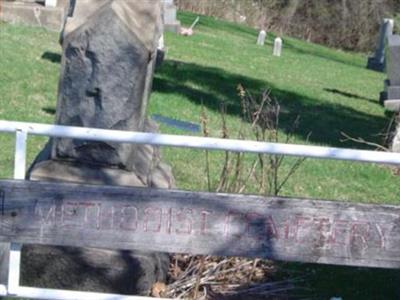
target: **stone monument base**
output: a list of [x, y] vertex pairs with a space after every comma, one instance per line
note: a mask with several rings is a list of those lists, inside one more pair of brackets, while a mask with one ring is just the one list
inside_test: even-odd
[[[149, 295], [152, 287], [156, 282], [165, 282], [169, 266], [169, 255], [161, 253], [147, 253], [136, 251], [118, 251], [97, 249], [58, 247], [29, 245], [23, 247], [22, 276], [23, 285], [52, 288], [124, 294]], [[157, 148], [145, 145], [136, 147], [138, 161], [134, 172], [116, 168], [92, 165], [70, 161], [50, 159], [52, 142], [50, 141], [37, 158], [30, 169], [28, 174], [29, 180], [44, 181], [62, 181], [87, 184], [163, 188], [167, 189], [175, 188], [175, 184], [171, 169], [168, 165], [161, 162], [161, 155]], [[147, 130], [156, 131], [156, 125], [147, 119]]]
[[396, 112], [400, 112], [400, 86], [391, 86], [389, 80], [385, 80], [385, 87], [384, 91], [380, 93], [380, 103], [388, 110]]
[[396, 100], [386, 100], [384, 103], [385, 108], [390, 111], [396, 112], [400, 112], [400, 98]]
[[160, 163], [154, 167], [150, 174], [145, 178], [132, 172], [119, 169], [99, 167], [58, 160], [47, 160], [36, 163], [30, 172], [29, 177], [30, 180], [39, 181], [61, 181], [75, 183], [80, 183], [94, 185], [110, 185], [125, 186], [144, 187], [149, 186], [155, 188], [160, 188], [169, 189], [175, 187], [175, 186], [170, 167], [164, 163]]
[[21, 281], [22, 285], [49, 288], [106, 293], [114, 293], [132, 295], [149, 295], [153, 284], [157, 282], [165, 282], [169, 264], [169, 256], [165, 254], [146, 253], [137, 251], [115, 251], [98, 249], [42, 246], [31, 245], [22, 247], [22, 264]]

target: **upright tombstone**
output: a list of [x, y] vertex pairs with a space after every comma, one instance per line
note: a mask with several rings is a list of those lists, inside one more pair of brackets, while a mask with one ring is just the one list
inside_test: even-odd
[[164, 27], [166, 31], [170, 31], [175, 33], [179, 33], [180, 31], [181, 25], [180, 21], [177, 20], [177, 8], [174, 3], [174, 0], [162, 0], [163, 6], [163, 17]]
[[400, 35], [393, 35], [388, 38], [388, 43], [386, 54], [386, 66], [388, 78], [385, 82], [385, 90], [381, 94], [381, 100], [387, 109], [398, 112], [400, 112]]
[[[63, 51], [56, 118], [56, 124], [62, 125], [132, 131], [157, 131], [157, 127], [146, 115], [156, 60], [157, 47], [162, 33], [161, 4], [159, 0], [81, 0], [72, 2], [61, 38]], [[155, 282], [165, 280], [169, 263], [169, 256], [161, 254], [136, 252], [120, 252], [92, 249], [72, 249], [48, 247], [30, 246], [23, 250], [23, 265], [22, 279], [25, 284], [62, 289], [72, 289], [76, 288], [84, 290], [147, 295]], [[169, 167], [162, 163], [158, 148], [145, 146], [55, 138], [51, 140], [34, 162], [28, 175], [31, 180], [80, 182], [90, 184], [98, 184], [166, 188], [174, 187], [173, 177]]]
[[282, 55], [282, 51], [283, 43], [282, 39], [279, 37], [277, 37], [274, 42], [274, 44], [273, 55], [279, 57]]
[[379, 71], [381, 72], [384, 70], [385, 66], [385, 50], [386, 42], [389, 37], [393, 35], [394, 24], [394, 20], [390, 19], [384, 19], [382, 24], [381, 25], [380, 31], [378, 39], [377, 46], [374, 56], [369, 58], [367, 68], [373, 70]]
[[57, 0], [46, 0], [45, 2], [45, 6], [48, 7], [57, 7]]
[[265, 30], [261, 30], [258, 36], [257, 43], [257, 45], [262, 46], [266, 45], [265, 44], [266, 35], [267, 35]]

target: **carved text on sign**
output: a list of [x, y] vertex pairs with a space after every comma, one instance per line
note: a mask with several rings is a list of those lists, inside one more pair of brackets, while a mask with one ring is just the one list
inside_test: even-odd
[[46, 230], [52, 229], [61, 230], [69, 228], [80, 228], [84, 230], [96, 230], [101, 231], [118, 230], [141, 234], [161, 234], [187, 236], [194, 236], [217, 235], [225, 239], [248, 240], [298, 243], [299, 244], [312, 244], [318, 247], [327, 249], [338, 246], [350, 246], [354, 244], [360, 245], [364, 250], [371, 247], [385, 250], [390, 232], [393, 226], [383, 223], [354, 220], [343, 220], [326, 216], [312, 216], [280, 214], [278, 210], [264, 215], [256, 212], [241, 213], [232, 211], [222, 212], [217, 212], [204, 208], [183, 207], [160, 208], [162, 207], [118, 203], [110, 205], [95, 201], [89, 202], [76, 202], [68, 201], [58, 205], [36, 205], [34, 217], [39, 220], [41, 235], [45, 234]]
[[103, 186], [89, 186], [64, 183], [46, 183], [19, 181], [0, 181], [0, 242], [99, 248], [207, 255], [238, 256], [265, 258], [277, 260], [389, 268], [400, 268], [400, 206], [369, 205], [304, 199], [221, 194]]

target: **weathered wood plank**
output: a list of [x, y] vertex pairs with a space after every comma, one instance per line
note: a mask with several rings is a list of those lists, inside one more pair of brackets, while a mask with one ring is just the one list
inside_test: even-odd
[[88, 186], [60, 183], [47, 183], [16, 181], [0, 181], [0, 233], [0, 242], [30, 243], [118, 249], [130, 249], [169, 252], [267, 258], [277, 260], [294, 261], [359, 266], [400, 268], [400, 207], [394, 206], [368, 205], [323, 201], [281, 198], [266, 198], [255, 196], [218, 194], [102, 186]]

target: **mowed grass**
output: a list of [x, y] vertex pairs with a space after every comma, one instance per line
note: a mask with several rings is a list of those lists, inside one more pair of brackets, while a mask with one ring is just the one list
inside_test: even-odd
[[[193, 37], [184, 37], [168, 33], [166, 39], [168, 50], [167, 59], [155, 77], [149, 113], [199, 124], [202, 107], [207, 111], [211, 136], [218, 137], [222, 135], [221, 128], [220, 107], [223, 102], [227, 107], [227, 121], [231, 138], [237, 137], [240, 125], [240, 100], [237, 90], [239, 83], [255, 95], [268, 88], [282, 106], [281, 121], [281, 134], [288, 128], [296, 117], [300, 115], [300, 126], [294, 137], [294, 143], [350, 148], [369, 148], [364, 145], [342, 141], [341, 132], [373, 142], [381, 143], [380, 133], [384, 131], [390, 119], [378, 102], [378, 96], [383, 87], [384, 74], [370, 71], [365, 68], [367, 56], [363, 54], [347, 53], [285, 37], [283, 56], [278, 58], [272, 56], [273, 34], [269, 34], [267, 43], [264, 47], [256, 46], [257, 33], [254, 29], [202, 17]], [[47, 123], [53, 123], [59, 73], [60, 48], [57, 34], [42, 29], [0, 24], [0, 119]], [[399, 177], [394, 176], [391, 168], [379, 165], [308, 159], [283, 188], [281, 195], [370, 203], [399, 204]], [[337, 295], [349, 299], [396, 299], [398, 292], [399, 272], [362, 269], [288, 264], [283, 268], [295, 276], [306, 273], [308, 284], [322, 300]], [[172, 167], [179, 188], [190, 190], [207, 190], [204, 151], [164, 148], [164, 158]], [[7, 178], [12, 176], [14, 140], [12, 136], [1, 134], [0, 139], [0, 177]], [[210, 156], [212, 188], [216, 186], [224, 157], [223, 153], [212, 152]], [[32, 161], [46, 142], [45, 138], [30, 139], [28, 161]], [[160, 123], [161, 132], [182, 135], [193, 134]], [[179, 17], [184, 25], [189, 25], [195, 18], [194, 14], [180, 12]], [[289, 159], [283, 167], [282, 173], [288, 170], [293, 159]], [[246, 192], [258, 192], [251, 188]]]
[[[385, 75], [365, 69], [366, 55], [339, 51], [285, 37], [283, 55], [280, 59], [272, 56], [273, 37], [270, 33], [266, 47], [255, 46], [257, 34], [255, 30], [203, 17], [193, 37], [188, 38], [171, 34], [167, 35], [168, 59], [156, 77], [150, 111], [181, 120], [198, 123], [203, 104], [207, 110], [212, 136], [221, 136], [221, 119], [219, 114], [221, 102], [228, 106], [228, 121], [231, 137], [236, 137], [239, 128], [240, 100], [236, 88], [240, 84], [256, 95], [265, 89], [270, 89], [282, 106], [281, 127], [283, 131], [300, 115], [300, 127], [295, 137], [295, 143], [351, 148], [365, 148], [364, 145], [348, 142], [343, 144], [341, 132], [373, 142], [381, 143], [380, 135], [390, 121], [377, 99], [383, 85]], [[399, 178], [392, 175], [391, 169], [370, 164], [314, 160], [309, 158], [284, 188], [282, 195], [332, 199], [336, 200], [398, 204]], [[179, 186], [190, 189], [207, 189], [204, 177], [204, 156], [199, 152], [172, 149], [165, 151], [167, 158], [172, 162]], [[219, 163], [223, 158], [219, 155], [214, 155], [211, 174], [218, 176], [220, 169]], [[189, 24], [196, 16], [186, 13], [180, 15], [184, 24]], [[162, 132], [185, 134], [162, 125]]]

